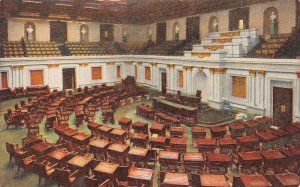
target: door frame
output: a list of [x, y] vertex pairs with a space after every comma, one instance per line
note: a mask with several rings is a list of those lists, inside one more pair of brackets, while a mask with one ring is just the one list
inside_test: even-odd
[[[62, 84], [63, 90], [67, 89], [71, 89], [76, 90], [77, 86], [76, 72], [76, 68], [74, 67], [66, 67], [62, 68], [62, 80], [63, 86]], [[66, 70], [66, 69], [70, 70], [71, 68], [73, 70], [72, 74], [74, 75], [74, 79], [72, 83], [72, 87], [74, 88], [64, 88], [64, 70]], [[73, 85], [74, 83], [74, 87]]]

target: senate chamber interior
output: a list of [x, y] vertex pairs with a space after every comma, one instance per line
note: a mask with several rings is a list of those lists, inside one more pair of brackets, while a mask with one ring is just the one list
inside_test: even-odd
[[56, 186], [93, 187], [268, 187], [300, 187], [300, 0], [11, 0], [0, 0], [0, 187], [52, 187]]

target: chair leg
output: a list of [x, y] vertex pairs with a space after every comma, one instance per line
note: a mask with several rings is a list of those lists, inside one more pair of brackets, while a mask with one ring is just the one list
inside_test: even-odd
[[41, 182], [41, 177], [39, 175], [39, 184], [38, 182], [39, 186]]

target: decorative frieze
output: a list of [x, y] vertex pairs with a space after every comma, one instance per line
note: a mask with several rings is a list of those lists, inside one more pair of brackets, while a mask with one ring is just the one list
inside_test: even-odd
[[256, 70], [249, 70], [249, 76], [255, 76], [256, 74]]
[[216, 74], [226, 74], [227, 69], [225, 68], [210, 68], [211, 73]]
[[192, 53], [192, 56], [195, 57], [201, 58], [210, 57], [211, 55], [211, 53]]

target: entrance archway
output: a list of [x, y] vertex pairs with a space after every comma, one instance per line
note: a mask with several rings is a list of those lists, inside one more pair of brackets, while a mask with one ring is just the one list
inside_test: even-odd
[[207, 79], [207, 77], [205, 73], [200, 71], [196, 73], [193, 79], [193, 86], [194, 84], [193, 91], [193, 92], [195, 95], [197, 90], [201, 90], [202, 94], [201, 92], [202, 97], [201, 101], [206, 102], [207, 102], [208, 96]]

